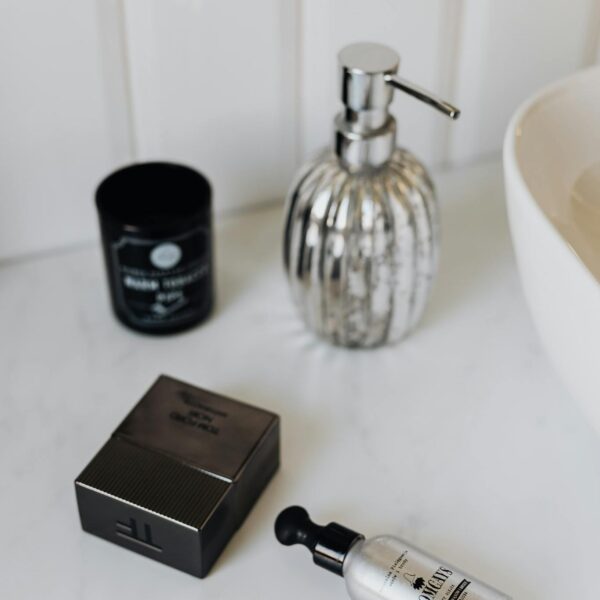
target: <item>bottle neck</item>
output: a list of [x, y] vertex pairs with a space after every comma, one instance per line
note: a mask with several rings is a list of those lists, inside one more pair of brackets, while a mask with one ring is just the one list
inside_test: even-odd
[[390, 159], [396, 147], [396, 122], [386, 109], [363, 111], [354, 111], [347, 109], [335, 118], [335, 152], [345, 166], [352, 171], [359, 171], [365, 169], [380, 167]]
[[352, 568], [351, 566], [355, 561], [355, 560], [361, 553], [363, 546], [365, 542], [365, 537], [361, 535], [352, 544], [348, 550], [344, 558], [342, 565], [342, 571], [341, 576], [346, 577], [348, 572]]
[[313, 554], [313, 562], [317, 565], [338, 575], [343, 576], [343, 566], [348, 553], [359, 540], [364, 540], [364, 536], [356, 532], [336, 523], [331, 523], [321, 529], [322, 533], [317, 540], [312, 550]]

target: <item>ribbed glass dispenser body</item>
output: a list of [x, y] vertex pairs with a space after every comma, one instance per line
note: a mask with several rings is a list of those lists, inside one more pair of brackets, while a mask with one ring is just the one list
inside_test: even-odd
[[336, 119], [334, 148], [325, 151], [300, 170], [288, 193], [284, 239], [284, 261], [293, 298], [308, 326], [322, 337], [337, 345], [353, 347], [370, 347], [399, 340], [413, 329], [423, 314], [437, 267], [439, 240], [438, 207], [432, 182], [421, 162], [411, 152], [396, 147], [396, 122], [388, 110], [395, 86], [423, 99], [453, 117], [459, 115], [457, 110], [396, 77], [399, 59], [395, 52], [384, 46], [362, 43], [349, 46], [340, 52], [341, 97], [345, 107]]

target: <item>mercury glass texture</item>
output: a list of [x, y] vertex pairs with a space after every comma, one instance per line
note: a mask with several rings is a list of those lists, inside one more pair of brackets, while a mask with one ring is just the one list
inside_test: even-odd
[[423, 314], [438, 261], [438, 209], [432, 183], [421, 163], [408, 151], [396, 148], [387, 162], [377, 168], [355, 171], [347, 169], [334, 151], [324, 152], [298, 174], [288, 196], [284, 242], [284, 261], [294, 300], [308, 326], [334, 344], [352, 347], [369, 347], [400, 340], [414, 328]]

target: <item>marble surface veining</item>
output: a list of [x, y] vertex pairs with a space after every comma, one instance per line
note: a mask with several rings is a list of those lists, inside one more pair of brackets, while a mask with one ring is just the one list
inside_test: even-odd
[[[534, 600], [598, 600], [595, 578], [600, 550], [600, 443], [544, 357], [523, 300], [506, 225], [499, 163], [492, 163], [436, 177], [442, 208], [441, 270], [425, 320], [413, 336], [398, 345], [364, 352], [331, 347], [306, 331], [290, 299], [280, 259], [282, 207], [263, 209], [222, 220], [217, 230], [218, 308], [208, 323], [187, 333], [160, 339], [133, 333], [118, 325], [109, 312], [99, 249], [94, 245], [0, 266], [0, 533], [0, 598], [15, 599], [253, 599], [346, 598], [342, 580], [314, 567], [308, 554], [300, 548], [284, 549], [275, 540], [271, 528], [278, 510], [291, 503], [303, 503], [320, 522], [335, 520], [368, 534], [388, 532], [400, 535], [518, 598]], [[206, 579], [201, 581], [80, 531], [72, 482], [75, 477], [160, 372], [275, 410], [282, 415], [282, 468]]]

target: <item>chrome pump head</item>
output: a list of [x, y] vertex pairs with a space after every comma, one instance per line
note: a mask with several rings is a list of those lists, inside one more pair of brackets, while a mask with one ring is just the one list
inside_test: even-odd
[[400, 60], [396, 52], [389, 47], [379, 44], [362, 42], [349, 45], [342, 49], [338, 56], [340, 71], [340, 83], [341, 99], [345, 106], [344, 111], [337, 116], [335, 148], [338, 155], [350, 169], [380, 166], [388, 160], [395, 148], [396, 122], [387, 109], [393, 98], [394, 89], [401, 90], [432, 106], [452, 119], [457, 119], [460, 114], [458, 108], [427, 91], [397, 76]]

